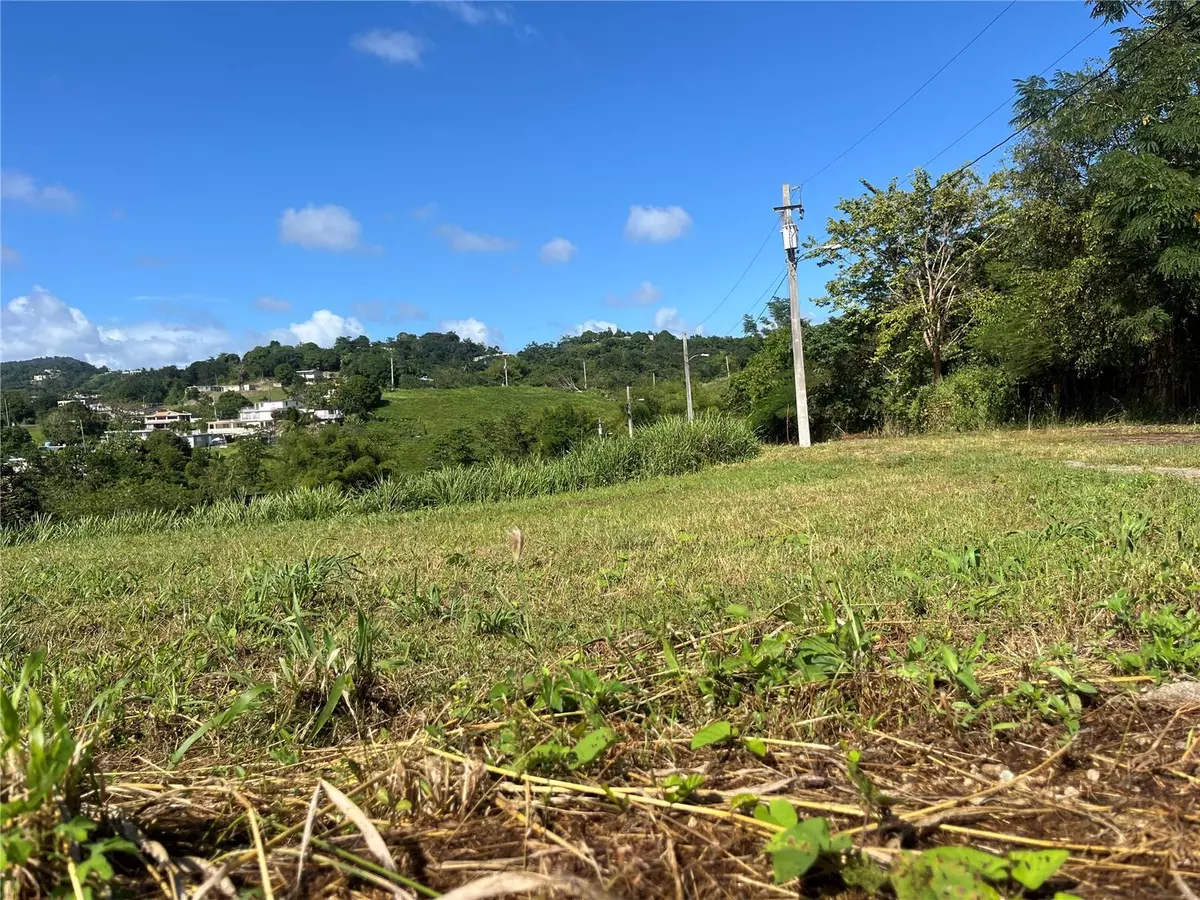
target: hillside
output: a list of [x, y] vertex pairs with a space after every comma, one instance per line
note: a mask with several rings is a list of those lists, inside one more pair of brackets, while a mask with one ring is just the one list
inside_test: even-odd
[[[777, 447], [760, 460], [681, 477], [516, 502], [218, 529], [77, 538], [6, 548], [0, 591], [10, 599], [11, 658], [53, 646], [48, 665], [81, 710], [98, 692], [133, 681], [97, 738], [108, 804], [157, 839], [193, 834], [184, 852], [223, 866], [235, 889], [259, 885], [266, 871], [278, 897], [292, 889], [308, 800], [322, 777], [342, 789], [381, 833], [388, 866], [331, 805], [319, 806], [305, 879], [308, 891], [395, 884], [431, 897], [503, 867], [598, 883], [616, 897], [713, 897], [794, 895], [804, 865], [786, 852], [787, 841], [823, 840], [821, 884], [870, 877], [879, 885], [951, 871], [980, 896], [1030, 897], [1013, 878], [1035, 864], [1053, 889], [1082, 897], [1177, 897], [1169, 868], [1194, 876], [1196, 741], [1190, 718], [1139, 696], [1137, 688], [1200, 673], [1198, 486], [1180, 478], [1066, 466], [1200, 466], [1200, 432], [1091, 431], [829, 443], [807, 451]], [[459, 394], [462, 415], [483, 416], [504, 402], [487, 392]], [[866, 853], [828, 851], [829, 830]], [[253, 808], [265, 851], [244, 825]], [[121, 876], [153, 890], [141, 868]], [[389, 410], [419, 400], [399, 392]], [[505, 532], [523, 529], [516, 553]]]
[[389, 457], [395, 460], [402, 470], [421, 471], [431, 464], [439, 447], [445, 445], [450, 434], [459, 429], [476, 429], [512, 415], [530, 416], [564, 404], [571, 404], [590, 410], [611, 428], [624, 419], [623, 406], [597, 392], [571, 392], [545, 387], [512, 386], [401, 390], [383, 393], [384, 405], [373, 412], [376, 419], [365, 426], [368, 435], [387, 448]]

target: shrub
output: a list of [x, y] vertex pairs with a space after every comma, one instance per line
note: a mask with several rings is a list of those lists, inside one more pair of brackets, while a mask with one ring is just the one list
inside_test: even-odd
[[1016, 399], [1015, 385], [1010, 376], [1000, 368], [982, 365], [971, 365], [959, 368], [930, 389], [923, 404], [922, 427], [928, 431], [970, 431], [1001, 424], [1011, 419]]
[[532, 459], [518, 464], [504, 459], [476, 466], [452, 466], [411, 475], [388, 478], [363, 491], [343, 494], [334, 483], [263, 496], [246, 502], [232, 498], [189, 513], [149, 511], [110, 518], [90, 517], [69, 523], [50, 523], [40, 520], [23, 532], [6, 529], [0, 533], [0, 545], [73, 536], [123, 534], [146, 530], [172, 531], [195, 527], [226, 528], [245, 525], [375, 514], [470, 503], [498, 502], [699, 471], [709, 465], [746, 460], [758, 453], [758, 442], [752, 430], [741, 421], [712, 414], [690, 424], [681, 419], [666, 419], [635, 432], [633, 437], [590, 441], [557, 459]]

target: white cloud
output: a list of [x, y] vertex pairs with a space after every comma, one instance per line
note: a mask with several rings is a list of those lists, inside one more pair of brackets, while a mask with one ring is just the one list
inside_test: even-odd
[[0, 175], [0, 199], [24, 204], [35, 209], [54, 212], [74, 212], [78, 204], [76, 195], [61, 185], [41, 185], [31, 176], [13, 171], [2, 171]]
[[427, 46], [427, 41], [407, 31], [376, 29], [370, 32], [355, 36], [351, 45], [359, 51], [376, 56], [390, 63], [420, 66], [422, 54]]
[[466, 24], [472, 26], [481, 26], [492, 22], [510, 27], [519, 38], [531, 37], [538, 32], [530, 26], [519, 26], [506, 5], [496, 2], [477, 3], [466, 0], [433, 0], [434, 5], [439, 6]]
[[373, 321], [392, 321], [422, 319], [428, 318], [426, 311], [417, 305], [405, 302], [387, 303], [372, 300], [353, 303], [352, 308], [354, 314], [362, 320]]
[[470, 232], [457, 225], [451, 224], [446, 224], [438, 227], [436, 234], [443, 239], [454, 252], [467, 253], [471, 252], [482, 253], [507, 252], [515, 249], [518, 245], [518, 241], [480, 233]]
[[651, 305], [662, 299], [664, 295], [662, 289], [649, 280], [644, 280], [633, 290], [623, 297], [610, 294], [606, 299], [606, 305], [613, 307], [634, 307]]
[[430, 202], [412, 211], [411, 215], [414, 219], [421, 220], [426, 219], [436, 211], [438, 205], [434, 202]]
[[590, 319], [575, 325], [570, 329], [570, 333], [578, 336], [586, 332], [600, 333], [606, 331], [615, 333], [620, 330], [619, 326], [613, 323], [602, 320]]
[[15, 298], [0, 308], [0, 355], [8, 360], [60, 355], [81, 358], [93, 364], [115, 368], [154, 367], [170, 364], [186, 364], [230, 349], [231, 335], [217, 322], [183, 323], [152, 320], [108, 327], [96, 326], [80, 309], [69, 306], [44, 288], [36, 286], [27, 295]]
[[254, 300], [254, 306], [261, 311], [270, 312], [287, 312], [291, 310], [292, 306], [289, 300], [268, 296], [260, 296]]
[[577, 252], [578, 248], [569, 240], [561, 237], [555, 237], [540, 248], [539, 257], [543, 264], [559, 264], [568, 262]]
[[681, 237], [690, 230], [692, 223], [690, 215], [679, 206], [657, 207], [636, 205], [631, 207], [625, 227], [625, 235], [627, 239], [638, 242], [665, 243]]
[[285, 329], [277, 329], [269, 334], [274, 339], [283, 342], [306, 343], [314, 343], [322, 347], [331, 347], [340, 336], [356, 337], [366, 332], [358, 318], [352, 317], [344, 317], [323, 308], [314, 312], [308, 321], [292, 323]]
[[279, 218], [279, 238], [282, 243], [294, 243], [310, 250], [326, 250], [342, 252], [358, 248], [361, 235], [361, 225], [345, 207], [329, 204], [318, 207], [310, 204], [303, 209], [287, 208]]
[[20, 253], [13, 248], [6, 245], [0, 244], [0, 264], [7, 266], [21, 266], [23, 263], [23, 259]]
[[463, 339], [472, 341], [485, 346], [497, 346], [504, 340], [501, 332], [472, 317], [455, 320], [443, 320], [440, 327], [443, 332], [453, 332]]
[[693, 328], [686, 323], [679, 313], [678, 309], [673, 307], [662, 307], [655, 311], [654, 320], [654, 327], [656, 331], [665, 330], [674, 334], [678, 335], [685, 331], [692, 335], [704, 334], [704, 327], [700, 326]]

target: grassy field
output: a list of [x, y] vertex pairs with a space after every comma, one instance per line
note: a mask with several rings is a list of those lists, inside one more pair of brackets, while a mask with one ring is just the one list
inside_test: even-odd
[[427, 468], [440, 441], [454, 429], [474, 427], [485, 421], [498, 419], [512, 413], [532, 415], [544, 409], [569, 402], [590, 408], [607, 421], [623, 420], [623, 407], [596, 392], [573, 393], [551, 388], [513, 386], [509, 388], [487, 387], [429, 390], [414, 389], [384, 392], [385, 405], [375, 412], [376, 420], [367, 424], [368, 434], [388, 445], [403, 470], [418, 471]]
[[[75, 539], [3, 550], [3, 653], [16, 661], [41, 648], [78, 722], [91, 699], [120, 686], [88, 719], [104, 718], [95, 746], [110, 804], [175, 856], [209, 859], [238, 890], [270, 880], [278, 896], [293, 886], [309, 796], [323, 778], [350, 795], [350, 814], [335, 792], [321, 800], [303, 884], [304, 892], [431, 895], [497, 872], [558, 879], [562, 888], [625, 897], [867, 896], [878, 890], [900, 897], [1180, 896], [1178, 881], [1200, 878], [1196, 709], [1144, 695], [1147, 687], [1200, 674], [1200, 485], [1178, 477], [1102, 470], [1104, 466], [1200, 467], [1200, 432], [1068, 430], [772, 448], [761, 459], [701, 473], [526, 501], [187, 534]], [[149, 896], [148, 864], [114, 876]]]

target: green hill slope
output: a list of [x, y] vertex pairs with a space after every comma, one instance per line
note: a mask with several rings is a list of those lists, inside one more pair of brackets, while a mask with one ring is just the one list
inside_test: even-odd
[[378, 419], [367, 424], [368, 435], [388, 446], [390, 455], [406, 470], [421, 470], [429, 465], [436, 449], [456, 428], [472, 429], [514, 413], [530, 415], [567, 403], [590, 409], [609, 426], [620, 421], [623, 415], [622, 406], [596, 392], [576, 393], [551, 388], [514, 386], [509, 388], [493, 387], [400, 390], [383, 394], [385, 405], [374, 412]]

